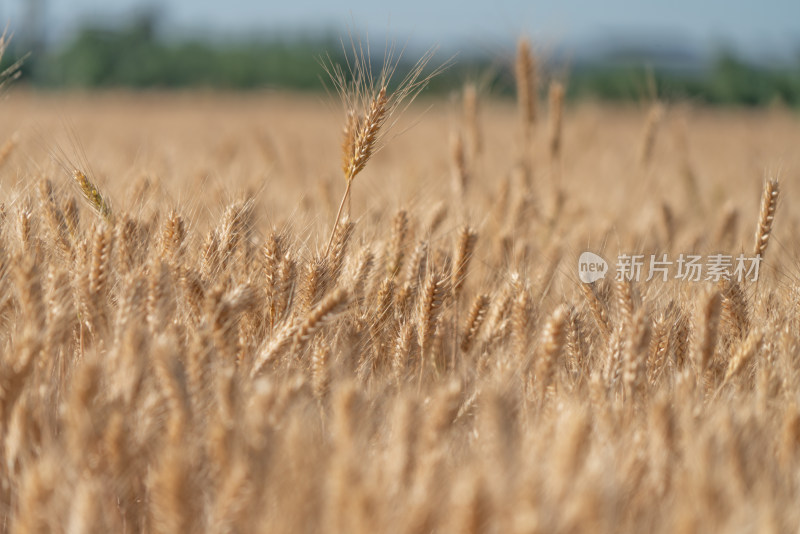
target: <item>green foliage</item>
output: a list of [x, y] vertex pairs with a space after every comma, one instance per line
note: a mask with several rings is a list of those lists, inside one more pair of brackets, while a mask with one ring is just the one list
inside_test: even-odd
[[[779, 102], [792, 107], [800, 107], [800, 62], [794, 67], [772, 68], [756, 67], [745, 62], [728, 53], [723, 53], [706, 69], [700, 72], [656, 71], [652, 77], [659, 98], [670, 100], [689, 99], [710, 105], [734, 105], [750, 107], [764, 106]], [[640, 100], [649, 97], [648, 71], [640, 67], [630, 66], [609, 68], [601, 65], [577, 70], [570, 78], [570, 94], [573, 98], [590, 96], [608, 100]]]
[[[74, 40], [60, 50], [28, 58], [22, 69], [23, 78], [36, 85], [54, 87], [106, 88], [114, 87], [159, 88], [207, 87], [225, 89], [280, 88], [310, 90], [321, 90], [325, 81], [319, 62], [321, 55], [330, 54], [336, 63], [343, 60], [341, 43], [334, 37], [288, 39], [273, 35], [260, 36], [249, 41], [223, 42], [197, 39], [172, 42], [158, 37], [156, 15], [145, 15], [125, 27], [114, 29], [89, 26], [80, 31]], [[568, 87], [570, 99], [589, 97], [618, 101], [641, 100], [652, 96], [651, 77], [659, 97], [667, 99], [687, 99], [716, 105], [763, 106], [778, 102], [795, 107], [800, 106], [800, 56], [795, 65], [781, 68], [770, 68], [751, 65], [728, 53], [722, 53], [708, 68], [691, 70], [655, 69], [651, 73], [633, 59], [624, 64], [601, 62], [577, 65], [569, 74]], [[491, 60], [473, 57], [460, 57], [451, 67], [431, 81], [428, 92], [444, 93], [459, 89], [466, 80], [481, 79], [493, 95], [512, 96], [514, 87], [510, 64], [500, 66]], [[10, 64], [14, 58], [6, 57], [3, 64]]]
[[158, 38], [153, 17], [143, 17], [130, 26], [118, 30], [90, 27], [83, 29], [73, 41], [61, 51], [50, 55], [43, 60], [48, 65], [36, 76], [31, 78], [32, 83], [58, 87], [106, 88], [111, 87], [155, 88], [176, 88], [192, 86], [203, 86], [217, 88], [249, 88], [274, 86], [307, 89], [320, 87], [319, 77], [321, 71], [317, 59], [321, 50], [337, 50], [340, 46], [331, 40], [288, 42], [278, 40], [229, 43], [213, 43], [196, 39], [173, 43]]

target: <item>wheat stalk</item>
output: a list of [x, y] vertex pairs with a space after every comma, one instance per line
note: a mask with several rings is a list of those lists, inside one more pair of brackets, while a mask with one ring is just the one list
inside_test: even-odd
[[354, 46], [353, 62], [348, 61], [350, 80], [341, 67], [330, 62], [324, 66], [336, 89], [345, 107], [345, 122], [342, 149], [342, 168], [345, 180], [345, 190], [339, 205], [327, 249], [330, 249], [346, 201], [349, 197], [354, 178], [363, 170], [370, 159], [380, 148], [383, 139], [396, 120], [395, 114], [409, 104], [446, 65], [440, 67], [425, 76], [424, 72], [433, 55], [433, 51], [426, 52], [417, 62], [393, 91], [388, 89], [399, 63], [399, 58], [395, 60], [393, 48], [388, 49], [380, 72], [377, 77], [372, 77], [370, 52]]
[[564, 88], [560, 82], [555, 81], [551, 83], [549, 90], [549, 149], [551, 161], [558, 162], [561, 156], [562, 144], [563, 116]]
[[519, 39], [517, 47], [517, 53], [515, 67], [517, 98], [524, 139], [528, 140], [537, 117], [537, 72], [535, 59], [529, 41], [525, 39]]

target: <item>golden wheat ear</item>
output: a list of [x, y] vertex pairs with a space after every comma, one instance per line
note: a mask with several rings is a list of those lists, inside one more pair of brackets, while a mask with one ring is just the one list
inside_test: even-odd
[[322, 64], [341, 99], [345, 113], [342, 147], [342, 169], [346, 184], [333, 226], [327, 248], [330, 250], [346, 202], [350, 195], [352, 184], [356, 176], [363, 171], [372, 156], [380, 150], [383, 140], [396, 121], [396, 113], [405, 109], [427, 85], [429, 81], [447, 67], [448, 62], [426, 74], [426, 70], [434, 51], [430, 50], [422, 56], [399, 83], [394, 85], [392, 80], [400, 64], [402, 53], [396, 55], [393, 46], [387, 49], [380, 72], [375, 77], [371, 70], [371, 60], [367, 46], [366, 52], [360, 43], [353, 43], [351, 56], [345, 51], [347, 62], [347, 73], [342, 66], [329, 61]]
[[548, 95], [549, 101], [549, 147], [550, 157], [553, 162], [558, 161], [561, 155], [562, 150], [563, 110], [565, 90], [563, 84], [557, 81], [553, 81], [550, 86]]
[[516, 91], [524, 141], [529, 140], [537, 118], [537, 68], [535, 59], [530, 43], [527, 39], [519, 39], [515, 64]]
[[777, 179], [770, 179], [765, 182], [762, 198], [757, 229], [755, 235], [754, 255], [763, 257], [769, 243], [771, 233], [778, 201], [779, 193], [779, 183]]

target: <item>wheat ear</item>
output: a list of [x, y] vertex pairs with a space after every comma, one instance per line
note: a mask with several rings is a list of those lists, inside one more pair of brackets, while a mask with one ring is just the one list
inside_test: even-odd
[[534, 124], [536, 120], [537, 110], [537, 75], [535, 59], [531, 49], [529, 41], [525, 39], [521, 39], [518, 43], [515, 70], [516, 84], [518, 104], [521, 118], [524, 138], [529, 139]]
[[565, 91], [563, 85], [559, 82], [555, 81], [551, 83], [549, 90], [549, 148], [551, 160], [555, 162], [560, 158], [562, 147], [563, 104]]
[[106, 200], [100, 193], [96, 185], [88, 179], [86, 175], [81, 170], [74, 170], [72, 175], [74, 180], [77, 184], [86, 199], [97, 213], [103, 217], [107, 222], [112, 222], [112, 212], [110, 207]]
[[771, 179], [766, 181], [763, 193], [759, 218], [758, 225], [755, 236], [754, 255], [763, 257], [768, 245], [770, 237], [778, 200], [779, 192], [779, 184], [777, 179]]

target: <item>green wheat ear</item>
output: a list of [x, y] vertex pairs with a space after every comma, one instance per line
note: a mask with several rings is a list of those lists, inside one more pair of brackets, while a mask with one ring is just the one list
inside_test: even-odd
[[78, 170], [73, 170], [73, 178], [80, 188], [84, 196], [88, 201], [96, 212], [100, 214], [107, 222], [111, 222], [113, 215], [110, 207], [104, 198], [100, 193], [96, 185], [89, 180], [84, 173]]

